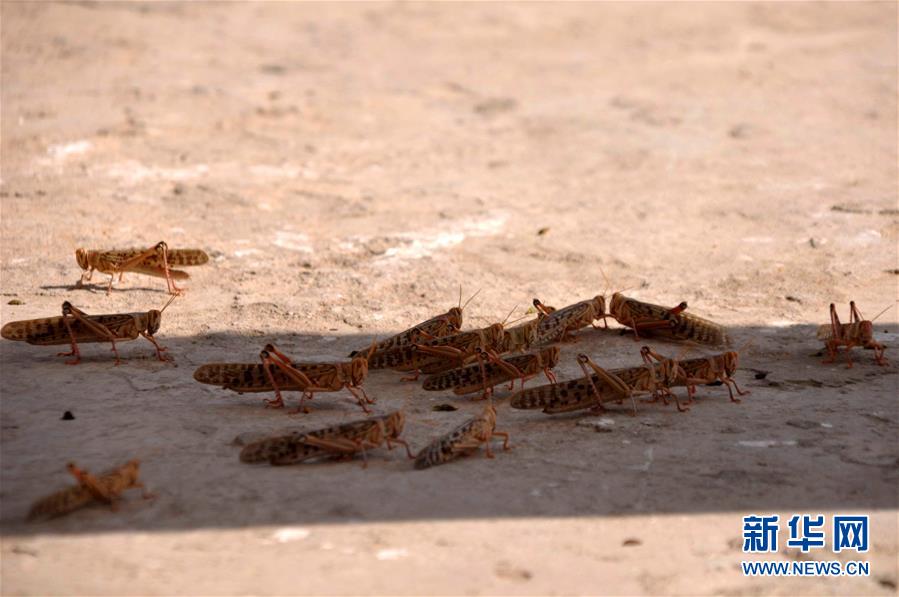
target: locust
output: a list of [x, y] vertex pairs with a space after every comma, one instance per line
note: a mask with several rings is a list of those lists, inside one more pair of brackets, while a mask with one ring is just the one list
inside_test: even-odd
[[534, 306], [542, 316], [537, 329], [537, 345], [543, 345], [558, 342], [571, 336], [571, 333], [589, 325], [596, 327], [595, 321], [602, 320], [605, 324], [605, 298], [601, 294], [591, 299], [579, 302], [560, 309], [556, 309], [545, 305], [537, 298], [533, 299]]
[[[117, 502], [125, 490], [132, 488], [144, 488], [143, 484], [138, 481], [140, 464], [138, 460], [131, 460], [124, 465], [95, 476], [71, 463], [67, 463], [67, 469], [73, 476], [77, 480], [78, 484], [56, 492], [39, 500], [33, 504], [27, 516], [27, 520], [32, 521], [65, 515], [94, 502], [107, 503], [113, 510], [117, 509]], [[144, 489], [143, 498], [148, 499], [155, 497]]]
[[119, 314], [90, 315], [77, 308], [67, 301], [63, 302], [61, 316], [11, 322], [4, 325], [0, 333], [3, 338], [43, 346], [71, 344], [71, 351], [56, 356], [74, 356], [65, 364], [76, 365], [81, 359], [78, 343], [110, 342], [115, 356], [115, 364], [119, 365], [121, 361], [116, 345], [117, 341], [135, 340], [141, 335], [152, 343], [156, 351], [157, 358], [161, 361], [168, 361], [172, 359], [162, 353], [167, 349], [160, 346], [154, 337], [160, 326], [162, 313], [175, 297], [173, 296], [162, 310]]
[[513, 352], [524, 352], [529, 350], [539, 344], [539, 327], [542, 322], [543, 318], [538, 316], [538, 318], [512, 327], [504, 327], [502, 338], [495, 352], [499, 354]]
[[373, 355], [370, 365], [374, 368], [389, 368], [401, 371], [415, 371], [412, 380], [418, 379], [419, 373], [436, 373], [450, 368], [462, 366], [474, 358], [479, 358], [480, 351], [501, 351], [506, 341], [502, 324], [494, 324], [485, 328], [463, 332], [395, 348]]
[[515, 379], [520, 379], [522, 390], [526, 380], [535, 377], [542, 371], [551, 383], [557, 382], [551, 369], [555, 367], [559, 360], [560, 350], [556, 345], [529, 353], [506, 357], [501, 359], [489, 353], [483, 355], [484, 364], [482, 369], [477, 363], [428, 377], [423, 384], [423, 390], [435, 391], [452, 389], [455, 394], [460, 395], [477, 392], [483, 392], [483, 398], [487, 398], [495, 386], [510, 381], [510, 391], [514, 388]]
[[719, 345], [729, 343], [726, 329], [719, 324], [686, 312], [687, 302], [682, 302], [674, 307], [670, 308], [643, 302], [625, 296], [620, 293], [614, 293], [609, 304], [609, 315], [621, 324], [632, 329], [636, 340], [640, 340], [640, 334], [661, 336], [677, 340], [695, 341], [703, 344]]
[[130, 272], [157, 277], [165, 277], [169, 294], [179, 294], [184, 290], [176, 286], [175, 280], [189, 279], [189, 273], [171, 268], [174, 266], [196, 266], [206, 264], [210, 257], [201, 249], [169, 249], [165, 241], [161, 241], [148, 249], [135, 248], [114, 250], [88, 250], [81, 247], [75, 251], [76, 262], [83, 271], [77, 285], [81, 286], [86, 281], [90, 281], [95, 270], [111, 275], [107, 286], [107, 295], [111, 292], [112, 283], [117, 273], [120, 283], [124, 273]]
[[457, 458], [475, 452], [482, 443], [485, 447], [485, 454], [489, 459], [494, 457], [490, 444], [491, 440], [496, 436], [504, 438], [503, 449], [508, 451], [510, 437], [507, 432], [496, 431], [496, 410], [491, 400], [481, 414], [459, 426], [448, 434], [437, 439], [425, 448], [415, 458], [415, 469], [424, 469], [433, 466], [446, 463]]
[[746, 395], [751, 392], [740, 390], [732, 376], [736, 372], [738, 365], [738, 353], [734, 350], [705, 357], [679, 361], [680, 366], [684, 373], [685, 380], [678, 380], [677, 385], [687, 384], [689, 401], [692, 401], [696, 390], [696, 385], [712, 385], [720, 382], [728, 388], [731, 402], [740, 402], [740, 398], [735, 398], [733, 390], [735, 389], [738, 395]]
[[[463, 306], [461, 300], [462, 296], [460, 287], [459, 305], [448, 310], [448, 311], [416, 325], [400, 333], [379, 342], [375, 345], [374, 354], [400, 347], [409, 346], [419, 341], [437, 338], [457, 333], [461, 331], [464, 308], [478, 295], [479, 291], [470, 297]], [[352, 351], [348, 357], [354, 357], [371, 348], [367, 348]], [[378, 368], [373, 364], [372, 368]]]
[[404, 446], [409, 458], [414, 458], [407, 443], [399, 437], [404, 429], [405, 417], [403, 411], [396, 411], [387, 415], [377, 416], [307, 432], [299, 432], [263, 439], [248, 445], [241, 451], [240, 460], [246, 463], [268, 462], [272, 465], [287, 465], [324, 457], [341, 458], [350, 458], [360, 452], [363, 458], [363, 467], [367, 466], [367, 450], [379, 447], [385, 443], [390, 450], [396, 444]]
[[302, 395], [298, 408], [288, 413], [310, 412], [305, 407], [305, 399], [312, 399], [316, 392], [335, 392], [345, 388], [355, 397], [365, 413], [370, 412], [366, 405], [374, 403], [367, 395], [361, 385], [368, 374], [368, 355], [358, 356], [347, 362], [329, 363], [295, 363], [271, 344], [267, 344], [260, 353], [261, 363], [211, 363], [200, 366], [194, 373], [194, 379], [202, 383], [214, 385], [240, 393], [275, 392], [275, 400], [266, 400], [266, 405], [275, 408], [284, 407], [281, 391], [301, 391]]
[[877, 364], [883, 366], [889, 364], [884, 356], [885, 346], [874, 339], [873, 332], [873, 321], [891, 307], [888, 307], [872, 320], [864, 320], [856, 306], [854, 301], [850, 301], [850, 322], [845, 324], [841, 323], [834, 304], [830, 303], [830, 313], [831, 323], [819, 326], [817, 333], [817, 339], [824, 341], [829, 357], [822, 362], [827, 363], [833, 363], [836, 359], [840, 346], [844, 346], [847, 362], [847, 368], [853, 368], [850, 352], [855, 345], [874, 350], [874, 359]]
[[669, 388], [678, 385], [685, 385], [686, 376], [676, 360], [667, 358], [655, 363], [651, 361], [648, 346], [640, 350], [644, 360], [644, 366], [609, 370], [605, 370], [597, 365], [585, 354], [578, 355], [578, 364], [584, 372], [584, 377], [568, 381], [545, 385], [520, 391], [511, 398], [511, 407], [518, 409], [531, 409], [542, 408], [546, 414], [555, 414], [585, 409], [603, 410], [603, 403], [614, 400], [620, 402], [626, 398], [630, 398], [636, 414], [636, 407], [633, 394], [647, 392], [652, 394], [653, 399], [674, 397], [680, 410], [684, 409]]

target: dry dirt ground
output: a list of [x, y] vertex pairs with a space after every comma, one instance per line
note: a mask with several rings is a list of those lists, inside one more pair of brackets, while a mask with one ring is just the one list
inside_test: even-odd
[[[897, 389], [897, 4], [283, 4], [2, 2], [2, 322], [57, 314], [65, 299], [92, 313], [159, 309], [167, 298], [162, 280], [130, 275], [107, 296], [100, 285], [77, 289], [73, 250], [153, 244], [204, 248], [211, 264], [193, 270], [187, 294], [167, 309], [159, 335], [178, 365], [157, 363], [144, 340], [122, 344], [123, 364], [115, 368], [104, 345], [85, 346], [82, 365], [67, 367], [55, 349], [2, 341], [2, 593], [330, 593], [544, 594], [549, 593], [896, 594], [899, 459]], [[320, 426], [361, 416], [347, 395], [318, 396], [312, 414], [294, 417], [192, 379], [193, 368], [210, 361], [253, 361], [268, 340], [301, 359], [330, 360], [456, 304], [459, 286], [480, 294], [465, 313], [468, 327], [497, 321], [537, 296], [556, 307], [616, 288], [663, 305], [688, 300], [691, 309], [729, 325], [742, 357], [737, 381], [753, 393], [736, 405], [721, 388], [704, 388], [690, 412], [641, 402], [637, 418], [620, 408], [601, 417], [511, 410], [500, 393], [499, 428], [512, 433], [513, 450], [418, 472], [396, 451], [371, 453], [371, 464], [338, 463], [280, 468], [240, 464], [233, 441], [238, 434]], [[743, 514], [872, 513], [871, 577], [802, 579], [744, 578], [740, 570]], [[139, 457], [152, 502], [132, 491], [116, 513], [99, 506], [39, 525], [21, 522], [32, 500], [71, 482], [63, 467], [69, 459], [96, 471]], [[482, 405], [401, 382], [393, 372], [374, 372], [366, 385], [380, 413], [403, 407], [409, 416], [405, 436], [415, 449], [478, 411]], [[845, 315], [852, 298], [869, 317], [888, 307], [875, 326], [892, 364], [878, 368], [869, 351], [856, 350], [857, 366], [823, 365], [814, 332], [833, 300]], [[638, 363], [638, 344], [614, 330], [587, 330], [563, 349], [560, 379], [578, 375], [574, 354], [583, 350], [610, 368]], [[811, 560], [860, 559], [827, 550], [812, 551]], [[656, 350], [676, 355], [682, 347], [655, 341]], [[775, 561], [805, 557], [782, 547]], [[434, 412], [437, 403], [454, 403], [456, 412]]]

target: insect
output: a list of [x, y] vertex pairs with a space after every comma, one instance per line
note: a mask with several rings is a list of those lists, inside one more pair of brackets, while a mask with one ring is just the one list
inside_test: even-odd
[[571, 335], [571, 332], [578, 330], [589, 325], [597, 327], [594, 322], [598, 320], [605, 320], [605, 301], [604, 296], [598, 295], [592, 299], [576, 303], [558, 310], [545, 305], [535, 298], [532, 303], [542, 315], [537, 330], [537, 344], [541, 345], [558, 342]]
[[[99, 476], [95, 476], [71, 463], [67, 463], [67, 469], [77, 480], [78, 484], [56, 492], [39, 500], [33, 504], [26, 519], [30, 521], [64, 515], [97, 501], [109, 504], [114, 511], [117, 507], [117, 500], [121, 499], [121, 494], [129, 488], [145, 488], [138, 480], [140, 462], [132, 459], [124, 465], [106, 472]], [[148, 499], [155, 497], [145, 490], [142, 497]]]
[[415, 469], [423, 469], [448, 462], [461, 456], [469, 454], [477, 450], [481, 444], [485, 444], [485, 454], [489, 459], [494, 457], [490, 444], [493, 437], [498, 436], [504, 438], [503, 449], [508, 451], [510, 437], [508, 433], [496, 431], [496, 410], [492, 402], [488, 402], [483, 412], [478, 416], [464, 423], [446, 435], [437, 439], [424, 449], [415, 458]]
[[658, 335], [680, 340], [689, 340], [707, 344], [717, 345], [729, 343], [725, 327], [708, 320], [686, 312], [687, 302], [682, 302], [673, 309], [643, 302], [626, 297], [620, 293], [614, 293], [609, 304], [609, 315], [625, 326], [632, 328], [636, 340], [640, 338], [640, 334]]
[[512, 327], [504, 328], [503, 332], [503, 336], [496, 350], [497, 353], [518, 352], [522, 352], [527, 351], [538, 344], [538, 330], [543, 318], [539, 317], [538, 318]]
[[830, 313], [831, 323], [819, 326], [817, 333], [817, 338], [824, 341], [829, 357], [822, 362], [833, 363], [836, 359], [840, 346], [845, 346], [845, 352], [847, 359], [847, 368], [852, 368], [853, 365], [849, 351], [856, 346], [861, 346], [866, 349], [873, 349], [875, 362], [879, 365], [884, 366], [888, 364], [884, 356], [885, 346], [873, 339], [873, 323], [885, 310], [872, 320], [864, 320], [856, 306], [854, 301], [850, 301], [850, 322], [846, 324], [841, 323], [834, 304], [830, 303]]
[[328, 427], [304, 433], [296, 433], [268, 438], [249, 444], [241, 451], [240, 460], [246, 463], [255, 463], [268, 461], [271, 465], [286, 465], [324, 457], [347, 458], [361, 452], [364, 462], [363, 466], [367, 466], [366, 450], [378, 447], [385, 442], [390, 450], [397, 444], [404, 446], [409, 458], [414, 458], [407, 443], [399, 437], [403, 430], [405, 417], [401, 410], [388, 414]]
[[72, 350], [67, 353], [58, 353], [58, 356], [74, 356], [65, 364], [74, 365], [80, 363], [80, 351], [77, 343], [111, 342], [117, 366], [121, 363], [115, 341], [135, 340], [141, 335], [152, 343], [156, 351], [157, 358], [163, 362], [172, 359], [162, 354], [166, 349], [158, 344], [154, 337], [160, 326], [162, 313], [174, 297], [161, 310], [152, 310], [145, 312], [119, 314], [89, 315], [77, 308], [67, 301], [62, 304], [62, 316], [51, 317], [7, 323], [0, 331], [0, 336], [8, 340], [23, 341], [33, 345], [49, 346], [70, 343]]
[[684, 385], [685, 375], [675, 359], [665, 359], [654, 363], [649, 360], [649, 350], [646, 346], [641, 351], [644, 361], [644, 366], [610, 370], [605, 370], [597, 365], [585, 354], [578, 355], [578, 364], [584, 372], [584, 377], [560, 383], [545, 385], [520, 391], [511, 398], [511, 407], [518, 409], [531, 409], [542, 408], [546, 414], [555, 414], [591, 408], [602, 411], [604, 402], [619, 401], [629, 397], [636, 413], [636, 408], [633, 398], [634, 393], [650, 392], [654, 399], [666, 400], [674, 396], [680, 410], [684, 409], [669, 388], [679, 385]]
[[[294, 363], [270, 343], [260, 353], [261, 363], [214, 363], [203, 365], [194, 372], [194, 378], [199, 382], [218, 386], [241, 393], [275, 392], [276, 400], [265, 400], [268, 406], [278, 408], [285, 406], [280, 391], [301, 391], [303, 394], [298, 408], [289, 413], [309, 412], [304, 405], [307, 398], [312, 399], [315, 392], [334, 392], [346, 388], [356, 399], [365, 412], [370, 412], [366, 405], [374, 403], [367, 395], [361, 386], [368, 373], [368, 356], [358, 356], [347, 362], [335, 363]], [[361, 391], [361, 397], [356, 391]]]
[[[728, 389], [731, 401], [740, 402], [734, 395], [731, 385], [738, 395], [748, 395], [750, 391], [741, 391], [732, 377], [738, 368], [738, 353], [734, 351], [729, 351], [707, 357], [678, 361], [685, 375], [689, 398], [691, 402], [696, 390], [696, 385], [703, 384], [713, 384], [717, 382], [723, 383]], [[677, 385], [681, 385], [680, 380]]]
[[110, 293], [114, 277], [118, 274], [120, 283], [125, 272], [132, 272], [157, 277], [165, 277], [169, 294], [179, 294], [183, 291], [175, 285], [175, 279], [181, 280], [189, 278], [189, 274], [183, 271], [171, 269], [172, 266], [196, 266], [206, 264], [210, 257], [201, 249], [169, 249], [165, 241], [161, 241], [148, 249], [139, 248], [116, 250], [89, 250], [80, 248], [75, 251], [76, 261], [83, 271], [78, 286], [90, 280], [95, 269], [110, 276], [106, 294]]
[[457, 395], [483, 391], [485, 399], [494, 386], [511, 380], [509, 390], [513, 389], [515, 379], [521, 379], [522, 390], [525, 381], [537, 375], [542, 371], [551, 382], [555, 383], [555, 376], [551, 370], [558, 362], [560, 351], [559, 347], [551, 346], [532, 353], [501, 358], [485, 352], [483, 370], [477, 363], [428, 377], [422, 385], [425, 390], [432, 391], [452, 389]]
[[435, 373], [464, 365], [472, 358], [479, 358], [480, 351], [487, 350], [500, 351], [505, 341], [503, 324], [494, 324], [485, 328], [464, 332], [392, 349], [373, 355], [370, 365], [374, 368], [389, 368], [401, 371], [415, 371], [414, 375], [409, 380], [417, 380], [419, 373]]
[[[461, 301], [462, 296], [460, 287], [459, 306], [451, 308], [445, 313], [436, 316], [430, 319], [391, 337], [376, 343], [374, 354], [402, 346], [408, 346], [416, 342], [446, 336], [459, 332], [462, 326], [463, 311], [467, 306], [477, 295], [480, 291], [471, 296], [463, 305]], [[361, 349], [350, 352], [349, 357], [354, 357], [368, 349]]]

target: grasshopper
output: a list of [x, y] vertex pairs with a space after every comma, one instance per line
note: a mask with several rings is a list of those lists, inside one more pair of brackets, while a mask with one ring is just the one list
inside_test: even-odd
[[[419, 341], [432, 339], [450, 335], [461, 331], [463, 314], [464, 310], [480, 291], [471, 296], [463, 305], [461, 301], [462, 296], [460, 287], [459, 305], [450, 309], [445, 313], [436, 316], [430, 319], [391, 337], [376, 343], [374, 355], [394, 348], [411, 345]], [[348, 357], [355, 357], [369, 348], [352, 351]], [[373, 364], [371, 368], [377, 368]]]
[[[304, 407], [306, 398], [312, 399], [315, 392], [334, 392], [346, 388], [357, 400], [365, 413], [370, 412], [366, 405], [374, 403], [367, 395], [361, 385], [368, 374], [368, 356], [358, 356], [347, 362], [333, 363], [295, 363], [271, 344], [267, 344], [260, 354], [261, 364], [247, 363], [214, 363], [203, 365], [194, 372], [194, 378], [199, 382], [218, 386], [241, 393], [275, 392], [276, 400], [266, 400], [267, 406], [281, 409], [284, 405], [280, 391], [301, 391], [303, 394], [298, 408], [288, 413], [310, 412]], [[357, 389], [362, 395], [356, 394]]]
[[464, 455], [469, 454], [477, 450], [481, 444], [485, 444], [485, 454], [489, 459], [494, 457], [490, 444], [493, 437], [498, 436], [504, 438], [503, 449], [508, 451], [510, 437], [508, 433], [496, 431], [496, 410], [491, 400], [481, 414], [456, 428], [448, 434], [434, 441], [417, 455], [415, 462], [415, 469], [423, 469], [448, 462]]
[[679, 363], [684, 372], [686, 379], [696, 383], [687, 385], [689, 401], [693, 400], [697, 384], [714, 384], [719, 381], [728, 388], [731, 402], [741, 402], [735, 397], [731, 386], [736, 390], [738, 395], [748, 395], [750, 391], [741, 391], [732, 377], [738, 366], [738, 354], [734, 350], [706, 357], [679, 361]]
[[686, 340], [715, 345], [725, 344], [729, 342], [726, 330], [723, 326], [692, 314], [683, 312], [687, 309], [687, 302], [682, 302], [673, 309], [639, 301], [626, 297], [620, 293], [614, 293], [609, 304], [609, 315], [625, 326], [632, 328], [635, 338], [639, 341], [640, 333], [658, 335], [680, 340]]
[[524, 352], [539, 344], [539, 327], [542, 322], [542, 317], [538, 318], [513, 327], [504, 328], [502, 339], [496, 351], [497, 353], [518, 352]]
[[[97, 477], [71, 463], [67, 463], [67, 469], [77, 480], [78, 484], [56, 492], [39, 500], [33, 504], [26, 519], [30, 521], [64, 515], [97, 501], [109, 504], [114, 511], [117, 507], [117, 501], [125, 490], [132, 488], [145, 488], [138, 480], [140, 462], [132, 459], [124, 465], [106, 472]], [[142, 497], [148, 499], [155, 497], [145, 490]]]
[[833, 363], [836, 359], [840, 346], [844, 346], [848, 364], [846, 368], [852, 368], [853, 365], [849, 351], [856, 346], [861, 346], [866, 349], [873, 349], [875, 362], [879, 365], [884, 366], [888, 364], [884, 356], [885, 346], [873, 339], [873, 321], [885, 312], [889, 307], [872, 320], [864, 320], [856, 306], [854, 301], [850, 301], [850, 322], [846, 324], [841, 324], [834, 304], [830, 303], [830, 313], [831, 323], [819, 326], [817, 333], [817, 338], [824, 341], [829, 357], [822, 362]]
[[636, 407], [633, 397], [635, 393], [650, 392], [654, 399], [661, 398], [666, 401], [672, 395], [677, 402], [679, 410], [683, 410], [677, 398], [669, 389], [676, 385], [684, 385], [685, 376], [682, 369], [674, 359], [665, 359], [656, 363], [650, 362], [650, 350], [646, 346], [641, 352], [644, 362], [644, 366], [610, 370], [604, 370], [583, 354], [578, 355], [578, 364], [584, 372], [584, 377], [570, 381], [536, 387], [518, 392], [511, 399], [511, 407], [519, 409], [531, 409], [542, 408], [546, 414], [555, 414], [591, 408], [603, 411], [603, 403], [615, 400], [620, 402], [625, 398], [630, 398], [636, 414]]
[[418, 379], [419, 373], [435, 373], [449, 368], [462, 366], [471, 358], [478, 358], [481, 350], [501, 351], [505, 341], [503, 324], [494, 324], [488, 327], [424, 341], [407, 346], [394, 348], [372, 356], [371, 368], [390, 368], [402, 371], [415, 371], [412, 380]]
[[526, 350], [535, 342], [536, 320], [506, 330], [504, 326], [512, 312], [501, 323], [493, 324], [487, 327], [415, 343], [410, 346], [395, 348], [374, 356], [372, 360], [372, 368], [390, 368], [402, 371], [414, 371], [413, 376], [403, 380], [417, 380], [421, 373], [433, 374], [464, 366], [476, 359], [481, 367], [483, 364], [482, 353], [490, 353], [497, 355], [511, 351]]
[[173, 270], [170, 266], [194, 266], [206, 264], [210, 257], [201, 249], [169, 249], [165, 241], [161, 241], [148, 249], [97, 250], [77, 249], [75, 253], [76, 260], [83, 272], [77, 285], [81, 286], [86, 281], [90, 281], [94, 270], [111, 275], [106, 292], [110, 294], [114, 276], [118, 274], [120, 283], [125, 271], [158, 277], [165, 277], [169, 294], [179, 294], [183, 291], [175, 285], [175, 279], [183, 280], [189, 278], [189, 274], [179, 270]]
[[537, 344], [542, 345], [558, 342], [571, 335], [571, 332], [578, 330], [589, 325], [596, 327], [594, 321], [601, 320], [605, 323], [605, 299], [603, 295], [598, 295], [592, 299], [576, 303], [558, 310], [545, 305], [536, 298], [533, 301], [534, 306], [542, 315], [537, 330]]
[[423, 384], [423, 389], [430, 391], [444, 390], [452, 388], [454, 393], [459, 395], [483, 391], [483, 398], [486, 398], [495, 386], [511, 380], [509, 390], [513, 389], [515, 380], [520, 378], [522, 390], [526, 380], [536, 376], [542, 371], [550, 382], [555, 383], [556, 379], [551, 369], [558, 363], [560, 352], [559, 346], [552, 346], [533, 352], [501, 359], [490, 353], [483, 354], [485, 362], [482, 370], [477, 363], [428, 377]]
[[0, 336], [9, 340], [24, 341], [33, 345], [57, 345], [71, 343], [71, 352], [58, 354], [57, 356], [75, 356], [65, 364], [76, 365], [81, 361], [78, 343], [111, 342], [117, 366], [121, 363], [115, 341], [134, 340], [141, 335], [154, 345], [157, 357], [161, 362], [172, 359], [162, 354], [166, 349], [158, 344], [154, 337], [160, 326], [162, 313], [175, 297], [173, 296], [162, 310], [151, 310], [146, 312], [119, 314], [89, 315], [77, 308], [67, 301], [63, 303], [61, 316], [11, 322], [3, 326]]
[[409, 459], [414, 458], [407, 443], [399, 437], [403, 430], [405, 417], [402, 411], [396, 411], [387, 415], [379, 416], [328, 427], [304, 433], [294, 433], [287, 435], [271, 437], [249, 444], [241, 451], [240, 460], [246, 463], [255, 463], [268, 461], [271, 465], [286, 465], [329, 456], [339, 458], [348, 458], [361, 451], [364, 467], [368, 466], [366, 450], [375, 448], [386, 442], [388, 449], [393, 449], [393, 444], [404, 445]]

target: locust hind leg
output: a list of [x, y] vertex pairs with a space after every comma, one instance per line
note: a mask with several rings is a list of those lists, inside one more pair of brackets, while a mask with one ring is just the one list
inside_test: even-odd
[[613, 392], [622, 397], [628, 397], [632, 400], [633, 416], [636, 416], [636, 402], [633, 397], [633, 390], [622, 380], [616, 375], [610, 373], [597, 365], [586, 355], [580, 354], [576, 360], [584, 373], [585, 378], [591, 387], [601, 411], [605, 409], [602, 405], [602, 396], [595, 384], [590, 373], [587, 369], [588, 365], [593, 370], [596, 375], [613, 389]]
[[74, 359], [66, 361], [65, 364], [70, 365], [76, 365], [80, 363], [80, 353], [75, 336], [71, 328], [68, 317], [64, 315], [63, 317], [63, 321], [68, 331], [70, 338], [72, 351], [68, 352], [61, 352], [57, 353], [57, 356], [74, 356]]
[[[525, 373], [513, 365], [505, 361], [493, 351], [479, 351], [478, 357], [482, 378], [482, 382], [485, 389], [484, 399], [488, 398], [487, 389], [487, 377], [483, 362], [484, 357], [511, 378], [510, 391], [514, 389], [514, 384], [516, 379], [521, 379], [522, 391], [526, 377]], [[490, 389], [492, 395], [492, 387]]]
[[73, 475], [80, 485], [86, 489], [94, 499], [108, 504], [113, 510], [117, 509], [116, 501], [119, 496], [114, 492], [103, 486], [96, 477], [85, 470], [79, 468], [73, 463], [68, 463], [67, 468], [69, 472]]
[[[310, 400], [312, 397], [312, 393], [316, 391], [326, 391], [326, 388], [321, 388], [315, 387], [312, 381], [302, 372], [296, 369], [288, 363], [284, 363], [278, 357], [272, 357], [272, 353], [265, 349], [260, 352], [260, 356], [263, 365], [263, 369], [274, 389], [277, 398], [273, 401], [267, 401], [267, 406], [275, 408], [280, 408], [284, 406], [283, 397], [271, 371], [271, 365], [276, 366], [301, 388], [303, 393], [298, 409], [288, 414], [296, 414], [300, 412], [308, 412], [303, 409], [304, 402], [308, 393]], [[280, 353], [275, 352], [276, 355]]]
[[154, 248], [157, 252], [161, 250], [163, 263], [163, 266], [169, 294], [176, 295], [180, 295], [184, 293], [184, 289], [177, 287], [171, 274], [171, 269], [168, 262], [167, 255], [167, 245], [164, 241], [160, 241]]
[[63, 321], [66, 326], [69, 333], [72, 344], [74, 356], [77, 358], [73, 361], [68, 361], [65, 363], [74, 365], [80, 363], [80, 352], [77, 347], [77, 342], [69, 320], [70, 317], [76, 319], [83, 325], [99, 336], [104, 337], [110, 341], [116, 359], [115, 364], [117, 367], [121, 362], [120, 357], [115, 342], [115, 335], [105, 326], [90, 320], [87, 315], [66, 301], [63, 304]]

